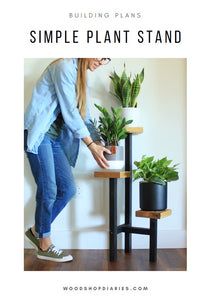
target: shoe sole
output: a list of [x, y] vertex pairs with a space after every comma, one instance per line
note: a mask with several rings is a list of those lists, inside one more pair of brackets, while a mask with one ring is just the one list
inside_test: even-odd
[[45, 256], [39, 255], [37, 255], [37, 258], [44, 260], [46, 260], [56, 262], [66, 262], [74, 260], [73, 259], [73, 257], [69, 258], [71, 257], [68, 258], [68, 257], [61, 259], [53, 258]]
[[33, 242], [25, 233], [25, 239], [36, 249], [34, 250], [38, 250], [38, 246], [34, 243]]

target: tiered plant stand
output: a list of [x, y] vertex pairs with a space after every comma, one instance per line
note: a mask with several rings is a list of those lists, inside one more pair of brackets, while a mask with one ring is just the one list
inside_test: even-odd
[[[133, 227], [132, 224], [132, 159], [132, 136], [135, 134], [139, 134], [143, 133], [143, 127], [128, 127], [127, 132], [128, 134], [125, 140], [125, 167], [126, 171], [98, 171], [94, 173], [94, 176], [100, 178], [105, 178], [109, 179], [109, 257], [110, 261], [115, 261], [117, 258], [117, 235], [122, 232], [125, 233], [125, 252], [127, 253], [131, 252], [132, 246], [132, 234], [142, 234], [150, 236], [149, 259], [151, 261], [156, 261], [157, 255], [157, 219], [169, 216], [171, 214], [171, 210], [168, 210], [160, 212], [156, 212], [136, 211], [136, 216], [141, 217], [150, 218], [150, 228]], [[125, 179], [125, 224], [117, 225], [117, 179]]]

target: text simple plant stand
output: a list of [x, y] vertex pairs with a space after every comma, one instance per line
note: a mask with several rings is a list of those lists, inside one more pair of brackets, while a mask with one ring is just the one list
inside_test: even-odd
[[[171, 214], [171, 210], [167, 210], [162, 212], [155, 212], [137, 211], [136, 214], [137, 217], [145, 217], [150, 218], [150, 228], [133, 227], [132, 224], [132, 160], [132, 134], [139, 134], [143, 133], [143, 127], [130, 127], [126, 129], [128, 134], [125, 140], [125, 169], [128, 171], [120, 171], [122, 172], [114, 171], [98, 171], [94, 173], [95, 177], [105, 178], [109, 178], [109, 257], [110, 261], [115, 261], [117, 258], [117, 235], [122, 232], [125, 233], [125, 252], [127, 253], [131, 252], [132, 246], [132, 234], [142, 234], [150, 236], [150, 250], [149, 261], [156, 261], [157, 247], [157, 219], [167, 216]], [[117, 226], [117, 179], [125, 179], [125, 223]], [[150, 213], [152, 214], [145, 214]]]

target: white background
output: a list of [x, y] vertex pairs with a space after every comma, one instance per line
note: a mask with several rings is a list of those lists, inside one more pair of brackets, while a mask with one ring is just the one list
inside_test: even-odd
[[[210, 156], [211, 150], [208, 144], [210, 137], [210, 112], [209, 108], [210, 96], [210, 41], [208, 0], [187, 2], [181, 1], [133, 1], [133, 10], [142, 10], [144, 17], [142, 21], [144, 26], [154, 28], [179, 27], [183, 32], [183, 41], [181, 45], [146, 46], [136, 47], [132, 44], [125, 47], [75, 47], [71, 49], [48, 46], [37, 49], [33, 49], [24, 44], [26, 31], [36, 23], [51, 27], [56, 23], [60, 29], [67, 22], [65, 15], [71, 10], [83, 7], [88, 10], [102, 8], [102, 2], [89, 1], [84, 5], [81, 0], [74, 4], [69, 1], [52, 2], [48, 1], [37, 1], [33, 4], [27, 1], [17, 2], [7, 2], [7, 7], [2, 9], [1, 39], [4, 51], [1, 58], [1, 94], [2, 98], [1, 131], [1, 169], [3, 174], [1, 178], [2, 202], [1, 226], [2, 232], [1, 240], [2, 244], [1, 249], [3, 281], [1, 292], [5, 294], [7, 298], [18, 297], [29, 297], [33, 299], [51, 297], [51, 299], [59, 299], [84, 297], [91, 299], [96, 296], [104, 298], [105, 294], [101, 292], [93, 294], [81, 293], [74, 295], [62, 292], [62, 285], [66, 284], [79, 285], [115, 285], [148, 285], [149, 293], [130, 293], [134, 297], [142, 297], [147, 296], [153, 299], [178, 299], [178, 297], [188, 298], [194, 296], [206, 299], [209, 294], [209, 277], [205, 272], [210, 269], [209, 252], [210, 241], [209, 237], [210, 199]], [[188, 272], [182, 272], [55, 272], [23, 272], [23, 179], [22, 123], [23, 115], [23, 57], [106, 57], [132, 57], [188, 57], [188, 188]], [[125, 26], [135, 29], [142, 25], [131, 21], [123, 25], [124, 20], [107, 24], [109, 28]], [[115, 1], [116, 9], [127, 10], [131, 3]], [[129, 293], [122, 292], [118, 294], [125, 300]], [[118, 293], [113, 292], [106, 295], [114, 298]], [[103, 7], [109, 7], [109, 3], [103, 3]]]
[[[111, 82], [109, 75], [115, 69], [117, 73], [122, 74], [125, 62], [127, 75], [139, 73], [145, 67], [145, 76], [141, 93], [138, 98], [140, 113], [140, 126], [144, 126], [144, 135], [133, 135], [133, 161], [140, 160], [142, 155], [153, 155], [157, 158], [167, 157], [175, 163], [179, 163], [179, 180], [168, 184], [168, 206], [173, 212], [172, 216], [158, 222], [158, 248], [186, 248], [186, 242], [186, 60], [177, 58], [140, 59], [136, 58], [129, 58], [114, 59], [106, 66], [100, 68], [93, 72], [88, 72], [91, 97], [92, 116], [98, 120], [99, 112], [94, 106], [94, 102], [103, 105], [108, 109], [112, 106], [118, 106], [119, 102], [110, 94]], [[108, 232], [109, 228], [108, 211], [109, 192], [107, 179], [98, 179], [93, 177], [94, 170], [98, 167], [95, 161], [86, 146], [82, 143], [79, 157], [76, 166], [73, 170], [77, 187], [77, 194], [54, 222], [52, 228], [52, 241], [61, 248], [78, 249], [103, 249], [108, 248]], [[52, 59], [25, 59], [25, 71], [24, 76], [25, 104], [27, 105], [30, 100], [33, 86], [42, 72]], [[25, 155], [25, 230], [34, 223], [34, 212], [36, 188], [27, 159]], [[132, 214], [133, 226], [149, 226], [149, 220], [135, 217], [135, 212], [139, 207], [139, 181], [134, 181], [133, 186], [133, 207]], [[118, 224], [124, 224], [124, 180], [118, 180]], [[149, 248], [149, 236], [132, 235], [133, 241], [133, 248]], [[118, 234], [118, 247], [124, 249], [124, 234]], [[30, 248], [30, 243], [25, 245]]]

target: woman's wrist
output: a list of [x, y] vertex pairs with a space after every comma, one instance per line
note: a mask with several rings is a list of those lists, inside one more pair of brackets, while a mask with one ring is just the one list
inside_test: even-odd
[[91, 136], [86, 136], [88, 137], [85, 137], [82, 139], [86, 146], [87, 146], [93, 142], [93, 138], [92, 140]]
[[97, 149], [95, 148], [99, 146], [93, 141], [93, 144], [92, 142], [88, 148], [91, 152], [95, 149]]
[[87, 145], [88, 149], [94, 142], [95, 141], [92, 141], [88, 144]]

